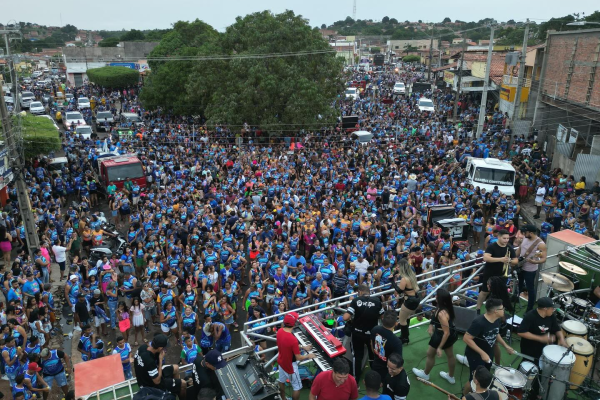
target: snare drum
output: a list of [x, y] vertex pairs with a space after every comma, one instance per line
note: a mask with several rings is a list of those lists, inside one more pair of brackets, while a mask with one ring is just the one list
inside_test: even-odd
[[571, 312], [576, 315], [581, 317], [592, 307], [592, 303], [588, 300], [575, 297], [572, 300], [572, 307]]
[[[491, 390], [495, 390], [498, 392], [499, 396], [499, 400], [508, 400], [508, 395], [505, 393], [509, 393], [508, 392], [505, 386], [501, 383], [498, 380], [494, 379], [491, 385], [492, 386], [487, 389]], [[475, 392], [476, 390], [476, 386], [473, 380], [472, 379], [470, 383], [472, 391]]]
[[[576, 385], [580, 385], [588, 375], [592, 365], [592, 360], [594, 353], [594, 347], [585, 339], [578, 337], [570, 337], [566, 339], [566, 341], [570, 348], [572, 345], [574, 355], [575, 353], [576, 360], [570, 375], [569, 381]], [[578, 386], [571, 386], [571, 389], [576, 389]]]
[[565, 320], [561, 325], [562, 330], [565, 338], [573, 336], [581, 337], [587, 339], [588, 331], [587, 327], [581, 322], [573, 320]]
[[527, 392], [530, 390], [532, 385], [535, 378], [538, 374], [539, 370], [537, 366], [533, 363], [528, 361], [523, 361], [520, 365], [518, 370], [525, 376], [527, 380], [525, 390]]
[[523, 395], [523, 389], [525, 388], [527, 381], [525, 375], [513, 368], [501, 368], [497, 367], [494, 373], [494, 377], [506, 387], [509, 395], [516, 397], [518, 399], [522, 399]]
[[[544, 393], [543, 400], [562, 400], [564, 396], [566, 387], [566, 383], [569, 379], [575, 360], [575, 354], [564, 347], [557, 345], [548, 345], [543, 348], [543, 353], [540, 358], [541, 376], [541, 385], [543, 389], [539, 393]], [[552, 374], [553, 380], [549, 388], [549, 379]]]

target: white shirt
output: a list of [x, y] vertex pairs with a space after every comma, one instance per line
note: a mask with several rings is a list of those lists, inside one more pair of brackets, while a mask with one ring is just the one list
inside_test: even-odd
[[366, 259], [363, 259], [362, 263], [357, 260], [354, 261], [354, 264], [358, 273], [362, 276], [366, 275], [367, 271], [368, 268], [370, 264], [369, 263]]
[[52, 250], [55, 256], [56, 263], [57, 262], [65, 262], [66, 260], [66, 247], [59, 246], [57, 245], [53, 245]]
[[535, 200], [535, 202], [539, 202], [538, 203], [542, 202], [545, 196], [546, 192], [546, 188], [544, 187], [539, 187], [537, 190]]

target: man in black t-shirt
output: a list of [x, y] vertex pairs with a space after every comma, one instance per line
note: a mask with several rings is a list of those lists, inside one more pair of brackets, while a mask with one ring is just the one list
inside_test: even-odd
[[207, 353], [205, 357], [199, 356], [194, 360], [192, 371], [192, 377], [193, 385], [187, 389], [186, 398], [196, 400], [201, 389], [204, 388], [210, 388], [214, 390], [219, 400], [223, 394], [224, 394], [215, 371], [218, 369], [222, 368], [226, 365], [226, 361], [222, 358], [222, 354], [217, 350], [212, 350]]
[[564, 347], [568, 347], [560, 327], [554, 314], [554, 304], [551, 298], [547, 297], [542, 297], [537, 301], [538, 309], [530, 311], [526, 313], [519, 327], [518, 334], [521, 338], [521, 350], [523, 354], [536, 358], [535, 364], [537, 365], [543, 351], [543, 348], [547, 345], [556, 343]]
[[[499, 333], [500, 325], [500, 320], [504, 314], [504, 307], [501, 300], [492, 298], [486, 301], [486, 313], [476, 317], [463, 337], [463, 341], [467, 344], [465, 354], [470, 370], [470, 381], [473, 377], [473, 375], [478, 366], [483, 365], [489, 370], [492, 364], [493, 350], [494, 345], [497, 341], [504, 346], [509, 354], [513, 354], [514, 350], [505, 343]], [[463, 390], [463, 394], [469, 393], [470, 389], [470, 382], [467, 382]]]
[[402, 356], [402, 341], [394, 334], [394, 330], [397, 320], [397, 312], [390, 310], [384, 313], [382, 320], [382, 326], [376, 326], [371, 331], [371, 345], [374, 355], [372, 369], [380, 374], [383, 380], [387, 372], [387, 359], [390, 354], [396, 353]]
[[388, 358], [387, 363], [387, 367], [388, 371], [383, 380], [383, 394], [390, 396], [394, 400], [405, 400], [410, 390], [410, 382], [408, 378], [406, 370], [403, 367], [404, 361], [401, 355], [393, 352]]
[[378, 325], [378, 321], [384, 311], [380, 299], [376, 297], [370, 297], [370, 288], [363, 284], [358, 286], [358, 297], [352, 300], [351, 304], [343, 316], [344, 321], [348, 321], [352, 319], [352, 326], [351, 343], [352, 343], [354, 375], [356, 381], [359, 382], [362, 371], [362, 363], [364, 356], [364, 346], [367, 346], [369, 361], [373, 361], [373, 352], [371, 346], [371, 329]]
[[168, 339], [166, 335], [162, 334], [157, 334], [149, 344], [144, 344], [139, 347], [134, 356], [134, 364], [137, 381], [140, 387], [152, 387], [167, 391], [177, 396], [181, 399], [185, 399], [186, 391], [186, 384], [179, 377], [179, 369], [177, 365], [163, 365], [164, 358], [166, 354], [166, 348], [168, 344]]
[[483, 303], [487, 298], [489, 294], [487, 286], [488, 279], [494, 276], [507, 277], [510, 272], [510, 265], [514, 266], [518, 264], [518, 259], [515, 250], [509, 243], [509, 232], [501, 229], [498, 233], [497, 241], [486, 248], [483, 258], [485, 263], [482, 276], [480, 278], [481, 287], [477, 302], [477, 312], [479, 312]]

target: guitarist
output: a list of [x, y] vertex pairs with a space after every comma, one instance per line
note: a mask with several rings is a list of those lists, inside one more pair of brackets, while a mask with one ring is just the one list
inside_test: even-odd
[[519, 284], [519, 290], [521, 293], [525, 287], [528, 295], [528, 304], [526, 312], [532, 311], [536, 300], [535, 283], [538, 269], [538, 265], [545, 263], [547, 256], [547, 248], [542, 239], [538, 237], [536, 225], [525, 225], [521, 230], [524, 236], [520, 238], [518, 236], [515, 240], [515, 245], [520, 247], [515, 251], [519, 261], [523, 261], [521, 271], [518, 272]]
[[462, 397], [462, 400], [499, 400], [499, 393], [495, 390], [490, 390], [488, 389], [492, 382], [493, 376], [489, 370], [483, 365], [479, 365], [475, 371], [473, 378], [473, 382], [475, 385], [475, 392], [469, 393]]

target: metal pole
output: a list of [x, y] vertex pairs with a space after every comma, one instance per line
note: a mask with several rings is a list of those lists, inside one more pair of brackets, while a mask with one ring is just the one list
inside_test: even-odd
[[20, 33], [16, 30], [2, 30], [0, 33], [3, 33], [6, 47], [6, 60], [7, 58], [10, 73], [14, 95], [14, 112], [16, 113], [20, 112], [20, 103], [18, 87], [18, 81], [17, 72], [14, 61], [10, 53], [10, 42], [8, 36], [11, 33]]
[[522, 90], [525, 71], [525, 65], [527, 49], [527, 44], [529, 32], [529, 19], [527, 19], [524, 35], [523, 44], [520, 59], [519, 71], [518, 76], [517, 86], [513, 109], [513, 122], [520, 118], [521, 101], [520, 100]]
[[487, 110], [487, 96], [489, 88], [490, 71], [491, 67], [493, 49], [494, 31], [494, 27], [495, 26], [491, 25], [490, 41], [488, 49], [483, 91], [480, 106], [476, 138], [480, 137], [483, 131], [484, 126], [484, 122]]
[[4, 99], [4, 96], [0, 96], [0, 113], [2, 120], [2, 125], [4, 132], [5, 144], [9, 153], [10, 164], [17, 187], [17, 193], [19, 205], [19, 210], [24, 224], [28, 249], [31, 256], [40, 248], [37, 232], [37, 228], [29, 199], [27, 186], [23, 178], [23, 172], [24, 168], [22, 165], [15, 138], [15, 134], [12, 130], [10, 118]]
[[466, 38], [463, 38], [463, 45], [461, 57], [459, 66], [458, 66], [457, 70], [459, 73], [457, 85], [456, 90], [456, 95], [454, 104], [453, 115], [453, 120], [455, 123], [457, 118], [458, 104], [459, 96], [461, 88], [462, 79], [462, 75], [464, 62], [464, 56], [466, 49]]
[[432, 62], [433, 39], [434, 27], [435, 25], [432, 24], [431, 29], [431, 36], [429, 52], [429, 60], [428, 77], [428, 81], [431, 82]]
[[543, 49], [544, 55], [543, 56], [542, 67], [540, 75], [539, 84], [537, 92], [537, 96], [533, 119], [531, 126], [535, 127], [537, 122], [537, 118], [540, 101], [543, 89], [545, 82], [545, 77], [547, 61], [547, 54], [546, 50], [549, 46], [549, 42], [550, 37], [547, 33], [546, 44], [546, 48]]

